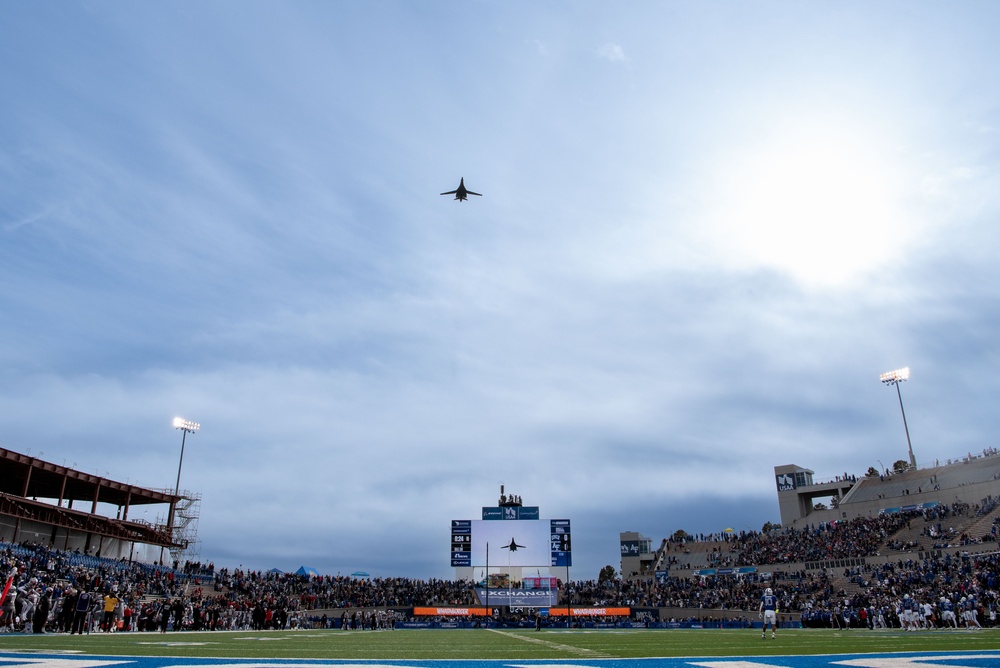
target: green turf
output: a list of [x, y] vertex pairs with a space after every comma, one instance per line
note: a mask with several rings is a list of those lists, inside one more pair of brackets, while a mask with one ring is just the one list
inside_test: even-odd
[[968, 651], [1000, 649], [1000, 628], [977, 631], [937, 630], [907, 633], [897, 630], [785, 630], [775, 639], [761, 639], [759, 630], [647, 630], [643, 629], [559, 630], [429, 630], [361, 631], [317, 630], [253, 632], [212, 632], [91, 634], [87, 636], [43, 635], [0, 635], [0, 649], [11, 651], [73, 651], [96, 655], [115, 655], [232, 658], [358, 659], [402, 660], [407, 659], [501, 659], [505, 660], [602, 659], [687, 656], [698, 657], [783, 655], [788, 654], [846, 654], [915, 651]]

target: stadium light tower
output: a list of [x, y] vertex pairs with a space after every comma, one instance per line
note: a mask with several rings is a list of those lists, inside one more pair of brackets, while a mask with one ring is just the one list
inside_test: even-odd
[[[194, 433], [200, 429], [200, 424], [198, 423], [186, 420], [180, 417], [173, 418], [173, 428], [182, 430], [182, 445], [181, 449], [176, 483], [174, 493], [175, 498], [179, 495], [179, 486], [187, 433]], [[173, 527], [173, 523], [176, 501], [171, 504], [168, 522], [168, 526], [170, 529], [172, 538]]]
[[910, 371], [908, 367], [902, 368], [880, 374], [880, 381], [886, 385], [895, 385], [900, 406], [908, 445], [909, 461], [911, 467], [916, 469], [916, 462], [911, 443], [900, 391], [899, 383], [909, 379]]

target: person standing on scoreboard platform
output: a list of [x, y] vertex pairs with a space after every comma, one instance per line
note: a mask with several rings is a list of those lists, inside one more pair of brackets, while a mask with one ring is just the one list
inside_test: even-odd
[[763, 619], [762, 632], [762, 640], [766, 635], [766, 630], [769, 623], [771, 625], [772, 633], [772, 639], [776, 638], [777, 620], [777, 598], [773, 593], [772, 588], [766, 588], [761, 600], [759, 611], [759, 617]]

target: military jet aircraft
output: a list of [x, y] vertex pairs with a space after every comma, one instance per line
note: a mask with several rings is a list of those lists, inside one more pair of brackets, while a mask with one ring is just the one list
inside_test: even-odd
[[519, 548], [524, 548], [525, 546], [517, 544], [512, 536], [512, 539], [509, 545], [501, 546], [505, 549], [509, 549], [512, 552], [517, 550]]
[[461, 177], [460, 184], [456, 190], [441, 193], [441, 195], [455, 194], [455, 200], [462, 201], [467, 201], [469, 195], [483, 196], [480, 193], [474, 192], [467, 189], [464, 184], [464, 177]]

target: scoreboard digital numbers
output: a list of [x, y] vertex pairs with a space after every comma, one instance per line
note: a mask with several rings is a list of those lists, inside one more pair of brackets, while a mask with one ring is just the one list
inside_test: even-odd
[[567, 519], [550, 520], [550, 530], [551, 566], [555, 566], [568, 567], [572, 566], [571, 551], [571, 542], [570, 521]]
[[454, 567], [471, 566], [471, 541], [472, 535], [471, 520], [453, 520], [451, 534], [451, 565]]
[[451, 524], [451, 567], [479, 567], [488, 565], [571, 567], [572, 563], [570, 519], [543, 520], [539, 519], [517, 519], [504, 521], [498, 516], [497, 520], [453, 520]]

